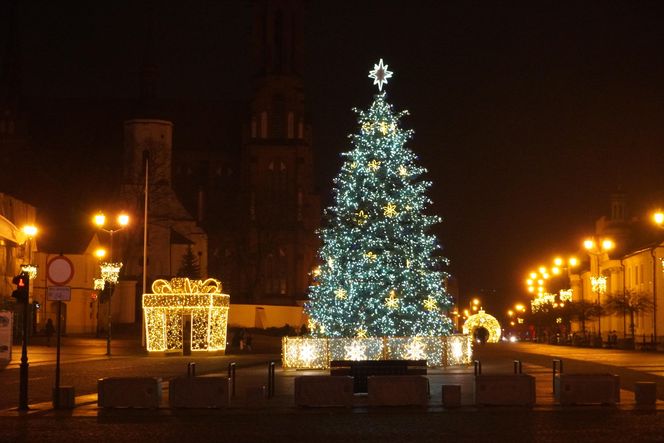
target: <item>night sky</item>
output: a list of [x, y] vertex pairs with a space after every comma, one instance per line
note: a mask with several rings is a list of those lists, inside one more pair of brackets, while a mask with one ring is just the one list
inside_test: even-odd
[[[308, 1], [306, 33], [306, 103], [313, 126], [318, 183], [321, 195], [329, 201], [331, 183], [340, 165], [339, 153], [349, 149], [347, 135], [357, 130], [351, 107], [369, 107], [375, 90], [366, 74], [381, 56], [395, 74], [387, 86], [388, 98], [396, 108], [411, 111], [404, 124], [416, 131], [411, 145], [430, 174], [433, 211], [445, 219], [436, 231], [465, 298], [484, 289], [484, 303], [491, 310], [524, 298], [523, 277], [533, 266], [549, 261], [556, 253], [575, 253], [584, 235], [593, 233], [595, 219], [608, 213], [610, 194], [619, 187], [627, 193], [630, 215], [642, 218], [649, 209], [664, 202], [664, 1], [526, 1]], [[61, 2], [31, 1], [20, 5], [23, 94], [29, 97], [128, 98], [138, 95], [138, 69], [144, 53], [147, 23], [154, 22], [155, 60], [159, 69], [158, 95], [167, 98], [194, 100], [245, 100], [250, 92], [249, 60], [250, 4], [245, 1], [157, 2], [152, 20], [132, 1]]]

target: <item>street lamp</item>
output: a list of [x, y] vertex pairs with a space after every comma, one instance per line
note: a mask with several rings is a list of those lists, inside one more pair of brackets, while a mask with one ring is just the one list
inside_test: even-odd
[[[656, 279], [657, 272], [656, 259], [656, 255], [655, 250], [660, 246], [658, 245], [651, 248], [651, 253], [653, 265], [653, 337], [655, 350], [657, 346], [657, 306]], [[652, 216], [653, 222], [660, 228], [664, 228], [664, 212], [660, 211], [655, 211]], [[662, 266], [664, 266], [664, 261], [662, 261]]]
[[[108, 233], [110, 238], [109, 251], [109, 261], [100, 263], [101, 277], [104, 283], [103, 289], [108, 283], [108, 304], [107, 327], [107, 350], [106, 355], [111, 357], [111, 346], [112, 306], [112, 297], [115, 285], [118, 280], [120, 270], [122, 267], [122, 262], [114, 262], [113, 247], [113, 239], [114, 233], [124, 229], [129, 223], [129, 217], [126, 213], [122, 212], [116, 217], [116, 225], [112, 228], [105, 228], [106, 224], [106, 217], [102, 212], [98, 212], [93, 218], [94, 224], [101, 230]], [[102, 257], [105, 256], [105, 250]]]
[[[19, 410], [23, 411], [28, 410], [28, 395], [29, 367], [27, 350], [28, 340], [28, 320], [29, 298], [29, 293], [27, 293], [22, 304], [23, 309], [22, 316], [22, 346], [19, 377]], [[28, 263], [25, 265], [27, 269], [26, 274], [28, 274], [28, 281], [36, 276], [37, 267], [30, 263], [31, 259], [32, 239], [36, 236], [38, 229], [32, 225], [25, 225], [21, 230], [27, 236], [25, 248], [27, 249], [27, 259]], [[32, 269], [34, 276], [29, 275]], [[31, 286], [28, 282], [28, 288]], [[15, 280], [20, 277], [18, 275]]]
[[606, 277], [602, 276], [600, 270], [600, 257], [615, 247], [615, 243], [610, 238], [598, 239], [593, 237], [584, 240], [583, 245], [589, 255], [596, 258], [597, 267], [596, 268], [596, 276], [591, 277], [592, 291], [597, 293], [597, 305], [598, 309], [597, 313], [598, 319], [598, 333], [601, 341], [602, 336], [601, 329], [601, 294], [606, 293]]

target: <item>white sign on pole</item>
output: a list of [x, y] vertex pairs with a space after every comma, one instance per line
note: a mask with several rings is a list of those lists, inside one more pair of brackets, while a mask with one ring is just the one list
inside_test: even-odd
[[8, 364], [11, 360], [12, 354], [12, 312], [8, 311], [0, 311], [0, 363]]
[[71, 301], [71, 288], [68, 286], [48, 286], [47, 300], [52, 301]]

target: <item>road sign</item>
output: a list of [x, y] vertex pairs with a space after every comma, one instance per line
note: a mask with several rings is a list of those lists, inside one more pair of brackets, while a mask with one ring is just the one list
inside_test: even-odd
[[52, 301], [71, 301], [71, 288], [68, 286], [49, 286], [47, 289], [47, 300]]
[[61, 286], [66, 284], [73, 278], [74, 272], [74, 267], [72, 262], [66, 257], [61, 255], [53, 258], [47, 263], [47, 278], [55, 285]]

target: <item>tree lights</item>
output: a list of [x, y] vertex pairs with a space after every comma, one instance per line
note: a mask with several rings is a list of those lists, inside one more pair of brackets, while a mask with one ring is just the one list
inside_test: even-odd
[[[426, 170], [416, 164], [416, 156], [406, 145], [413, 132], [399, 128], [399, 121], [407, 112], [394, 113], [384, 93], [378, 93], [368, 111], [358, 111], [359, 133], [351, 136], [353, 150], [343, 154], [345, 161], [335, 181], [335, 204], [325, 211], [330, 223], [320, 233], [323, 245], [319, 252], [322, 264], [312, 287], [306, 310], [313, 323], [312, 334], [319, 337], [356, 337], [362, 335], [368, 337], [437, 337], [450, 334], [452, 323], [444, 313], [452, 304], [443, 287], [443, 280], [447, 275], [439, 269], [447, 261], [437, 255], [439, 247], [435, 236], [429, 233], [431, 226], [440, 221], [439, 217], [423, 214], [431, 202], [425, 195], [430, 183], [421, 179]], [[370, 75], [381, 90], [392, 74], [380, 60]]]

